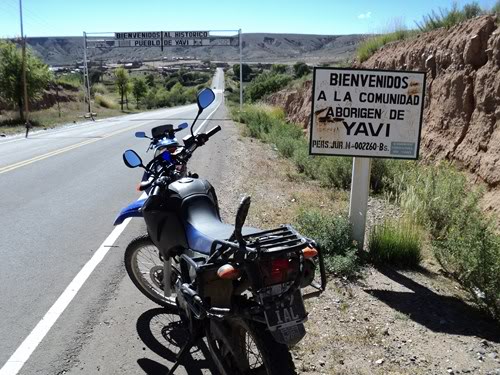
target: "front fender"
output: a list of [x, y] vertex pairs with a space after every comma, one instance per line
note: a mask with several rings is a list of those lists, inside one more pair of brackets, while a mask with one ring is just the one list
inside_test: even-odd
[[142, 208], [146, 199], [140, 199], [138, 200], [133, 202], [126, 207], [122, 209], [118, 216], [115, 220], [113, 225], [118, 225], [122, 223], [126, 219], [130, 217], [143, 217], [142, 210]]

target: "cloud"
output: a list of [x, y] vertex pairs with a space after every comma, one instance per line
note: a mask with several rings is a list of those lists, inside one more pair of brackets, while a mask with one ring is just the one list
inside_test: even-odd
[[368, 13], [358, 15], [358, 19], [366, 19], [371, 18], [371, 14], [372, 12], [371, 11], [367, 12]]

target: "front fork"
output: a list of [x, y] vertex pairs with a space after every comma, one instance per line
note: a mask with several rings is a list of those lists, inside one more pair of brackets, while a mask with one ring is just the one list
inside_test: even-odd
[[169, 257], [166, 260], [164, 257], [163, 266], [163, 275], [164, 293], [165, 297], [169, 298], [172, 294], [171, 286], [172, 274], [172, 259], [173, 258]]

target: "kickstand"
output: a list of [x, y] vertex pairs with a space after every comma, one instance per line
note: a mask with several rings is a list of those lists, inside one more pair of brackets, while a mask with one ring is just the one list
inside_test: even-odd
[[194, 341], [190, 338], [186, 343], [181, 349], [177, 355], [177, 359], [175, 363], [170, 370], [167, 375], [173, 375], [175, 371], [179, 365], [184, 356], [187, 354], [194, 345]]

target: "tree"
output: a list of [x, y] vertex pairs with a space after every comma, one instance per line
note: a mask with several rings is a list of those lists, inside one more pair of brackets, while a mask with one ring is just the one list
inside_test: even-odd
[[308, 74], [309, 74], [311, 70], [307, 64], [303, 62], [298, 62], [294, 64], [293, 69], [294, 67], [294, 72], [296, 77], [299, 78]]
[[[0, 43], [0, 94], [7, 103], [19, 106], [20, 121], [25, 121], [24, 112], [24, 95], [22, 75], [22, 54], [13, 43], [8, 42], [4, 43]], [[39, 59], [33, 55], [31, 51], [26, 49], [26, 77], [28, 96], [28, 100], [37, 100], [41, 98], [44, 89], [46, 89], [53, 76], [47, 66]]]
[[127, 93], [130, 88], [129, 81], [129, 75], [127, 71], [122, 67], [120, 67], [115, 70], [114, 75], [115, 73], [115, 83], [117, 87], [119, 95], [120, 95], [121, 99], [121, 109], [123, 112], [124, 95], [125, 97]]
[[[243, 81], [247, 82], [250, 80], [250, 76], [252, 72], [252, 70], [248, 64], [242, 64], [242, 77]], [[240, 75], [240, 65], [238, 64], [234, 64], [233, 66], [233, 70], [235, 78], [238, 79], [239, 79]]]
[[132, 92], [135, 98], [136, 98], [137, 108], [139, 108], [139, 103], [144, 96], [146, 95], [148, 88], [146, 82], [144, 78], [134, 78], [132, 81]]

